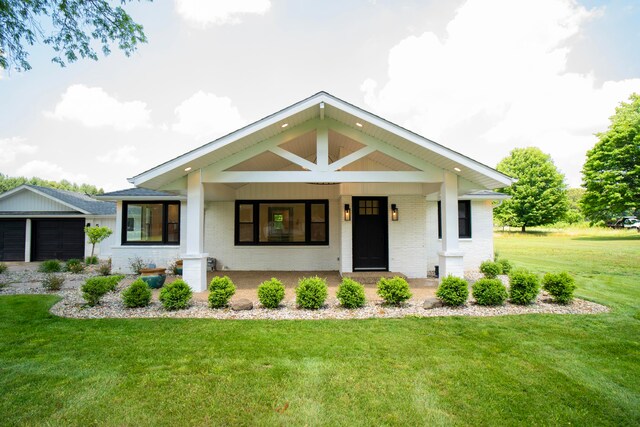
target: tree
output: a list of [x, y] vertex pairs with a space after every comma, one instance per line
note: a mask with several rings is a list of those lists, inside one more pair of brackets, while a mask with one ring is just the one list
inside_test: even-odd
[[[135, 23], [121, 6], [112, 6], [109, 0], [0, 0], [0, 67], [4, 69], [13, 68], [19, 71], [32, 69], [28, 61], [28, 46], [40, 41], [53, 47], [56, 55], [52, 60], [62, 66], [75, 61], [80, 57], [97, 60], [97, 54], [93, 46], [97, 42], [105, 56], [111, 52], [110, 43], [115, 42], [122, 51], [128, 56], [136, 49], [139, 43], [147, 42], [142, 25]], [[134, 0], [120, 0], [120, 4], [124, 5]]]
[[599, 139], [594, 148], [587, 152], [587, 159], [582, 171], [583, 177], [583, 186], [586, 190], [582, 202], [583, 214], [593, 222], [627, 214], [639, 213], [640, 207], [640, 95], [633, 93], [629, 99], [629, 103], [622, 102], [616, 109], [615, 115], [610, 118], [611, 122], [608, 131], [596, 135]]
[[0, 193], [10, 190], [23, 184], [28, 184], [57, 189], [70, 191], [92, 195], [100, 194], [104, 193], [103, 189], [89, 184], [78, 184], [63, 180], [59, 182], [43, 180], [43, 179], [35, 177], [30, 178], [22, 177], [11, 177], [0, 173]]
[[573, 224], [581, 222], [585, 220], [580, 204], [585, 192], [585, 188], [568, 188], [567, 191], [568, 205], [568, 209], [565, 217], [565, 221], [570, 224]]
[[507, 221], [509, 226], [520, 226], [524, 233], [527, 226], [547, 225], [562, 220], [565, 216], [568, 204], [564, 176], [557, 169], [549, 155], [534, 147], [527, 148], [517, 148], [511, 151], [510, 155], [502, 160], [497, 166], [497, 170], [518, 179], [516, 183], [500, 191], [512, 197], [504, 202], [493, 210], [498, 221]]
[[91, 257], [93, 260], [94, 254], [95, 245], [103, 241], [107, 238], [112, 234], [112, 230], [108, 227], [104, 226], [88, 226], [84, 228], [84, 232], [92, 245]]

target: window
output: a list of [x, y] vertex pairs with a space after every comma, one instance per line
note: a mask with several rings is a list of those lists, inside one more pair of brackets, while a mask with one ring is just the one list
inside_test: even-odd
[[328, 245], [328, 200], [323, 200], [297, 201], [236, 201], [235, 240], [236, 245]]
[[[463, 201], [458, 201], [458, 218], [459, 238], [471, 238], [471, 203], [468, 199]], [[440, 200], [438, 203], [438, 238], [442, 239], [441, 203]]]
[[178, 245], [180, 242], [180, 204], [177, 202], [125, 202], [123, 204], [123, 219], [122, 244], [137, 245]]

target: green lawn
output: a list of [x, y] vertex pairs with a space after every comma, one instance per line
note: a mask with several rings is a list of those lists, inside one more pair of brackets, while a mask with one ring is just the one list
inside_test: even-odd
[[154, 320], [71, 320], [54, 317], [47, 312], [55, 296], [0, 296], [0, 424], [107, 425], [462, 425], [566, 424], [589, 425], [640, 425], [640, 268], [640, 235], [627, 238], [619, 233], [597, 234], [587, 236], [498, 234], [496, 249], [516, 264], [540, 271], [568, 269], [578, 276], [579, 295], [614, 307], [611, 314], [586, 316], [535, 315], [489, 318], [410, 318], [399, 320], [330, 321], [235, 321], [158, 319]]

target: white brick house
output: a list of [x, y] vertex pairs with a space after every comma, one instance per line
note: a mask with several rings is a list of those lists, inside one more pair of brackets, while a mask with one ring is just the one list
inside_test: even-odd
[[117, 202], [116, 245], [112, 248], [114, 269], [127, 272], [129, 258], [136, 256], [162, 265], [179, 258], [184, 260], [184, 278], [196, 292], [206, 289], [206, 258], [216, 257], [218, 269], [244, 270], [336, 270], [343, 272], [366, 270], [399, 272], [411, 277], [423, 277], [439, 268], [440, 275], [463, 275], [464, 270], [478, 269], [480, 261], [493, 257], [492, 202], [505, 197], [490, 190], [509, 186], [513, 180], [497, 171], [326, 93], [321, 92], [261, 120], [129, 179], [138, 188], [105, 194], [100, 198]]

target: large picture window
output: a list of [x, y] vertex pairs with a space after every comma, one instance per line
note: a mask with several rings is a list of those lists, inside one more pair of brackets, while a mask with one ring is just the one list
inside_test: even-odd
[[235, 212], [235, 245], [329, 245], [328, 200], [303, 200], [285, 201], [277, 200], [275, 201], [236, 201]]
[[[471, 238], [471, 202], [468, 200], [464, 200], [462, 201], [458, 201], [458, 218], [459, 238]], [[442, 239], [442, 231], [441, 208], [441, 203], [439, 200], [438, 205], [438, 238]]]
[[123, 220], [122, 243], [132, 245], [179, 245], [180, 241], [180, 204], [177, 202], [125, 202], [123, 204]]

